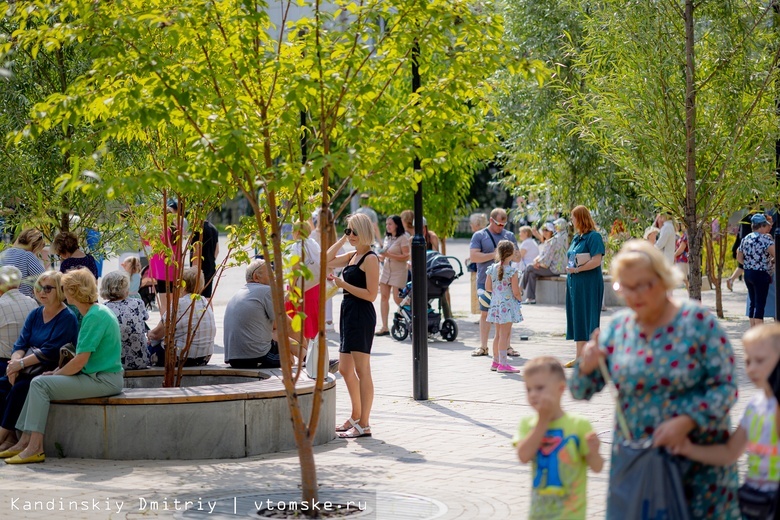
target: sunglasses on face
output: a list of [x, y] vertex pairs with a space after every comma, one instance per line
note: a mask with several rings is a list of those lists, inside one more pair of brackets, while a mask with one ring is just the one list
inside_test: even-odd
[[351, 235], [355, 235], [353, 236], [358, 237], [358, 235], [356, 231], [350, 228], [346, 228], [345, 231], [345, 235], [349, 236]]
[[40, 285], [36, 285], [35, 288], [37, 291], [46, 293], [47, 294], [56, 289], [56, 287], [55, 286], [47, 285], [42, 286]]
[[492, 218], [490, 220], [495, 224], [502, 227], [506, 225], [506, 222], [500, 222]]

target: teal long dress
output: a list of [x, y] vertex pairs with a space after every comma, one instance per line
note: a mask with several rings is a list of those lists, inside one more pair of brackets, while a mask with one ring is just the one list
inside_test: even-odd
[[[587, 341], [594, 330], [599, 327], [604, 290], [602, 270], [600, 266], [594, 269], [577, 273], [569, 273], [567, 277], [566, 305], [567, 327], [566, 340]], [[604, 255], [605, 251], [603, 240], [597, 231], [591, 231], [583, 235], [577, 233], [573, 238], [567, 253], [570, 267], [574, 267], [575, 254], [588, 253], [592, 256]]]

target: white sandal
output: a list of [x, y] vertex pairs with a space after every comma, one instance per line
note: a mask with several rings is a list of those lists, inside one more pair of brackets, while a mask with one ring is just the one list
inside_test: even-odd
[[352, 428], [358, 426], [358, 424], [359, 418], [358, 421], [354, 420], [350, 417], [347, 422], [346, 422], [340, 426], [336, 427], [335, 431], [339, 433], [348, 431]]
[[353, 428], [349, 429], [347, 432], [339, 434], [339, 438], [352, 438], [371, 437], [372, 435], [370, 430], [370, 426], [361, 427], [359, 424], [355, 424]]

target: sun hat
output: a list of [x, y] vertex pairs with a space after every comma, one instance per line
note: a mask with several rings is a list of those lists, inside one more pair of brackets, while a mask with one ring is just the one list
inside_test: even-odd
[[769, 223], [764, 214], [756, 214], [751, 217], [751, 223], [754, 225], [765, 224], [769, 224]]
[[649, 226], [644, 232], [643, 237], [646, 241], [648, 239], [650, 235], [654, 233], [659, 233], [660, 235], [660, 230], [658, 227], [654, 226]]
[[543, 227], [543, 229], [545, 229], [549, 231], [554, 233], [555, 231], [555, 225], [551, 222], [546, 222]]

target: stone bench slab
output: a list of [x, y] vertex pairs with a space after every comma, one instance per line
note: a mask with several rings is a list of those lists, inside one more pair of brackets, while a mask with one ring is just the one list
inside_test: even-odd
[[[238, 458], [296, 448], [290, 415], [280, 369], [266, 370], [240, 370], [216, 367], [194, 367], [185, 370], [185, 377], [226, 378], [256, 378], [247, 382], [170, 388], [126, 388], [117, 396], [52, 402], [45, 434], [45, 449], [52, 454], [61, 452], [68, 457], [124, 460], [141, 459], [176, 459], [180, 460], [226, 458]], [[336, 382], [330, 374], [324, 382], [320, 414], [314, 441], [315, 445], [324, 444], [335, 438]], [[314, 396], [315, 382], [302, 375], [295, 388], [305, 420], [309, 416]], [[162, 368], [125, 372], [128, 379], [162, 378]]]

